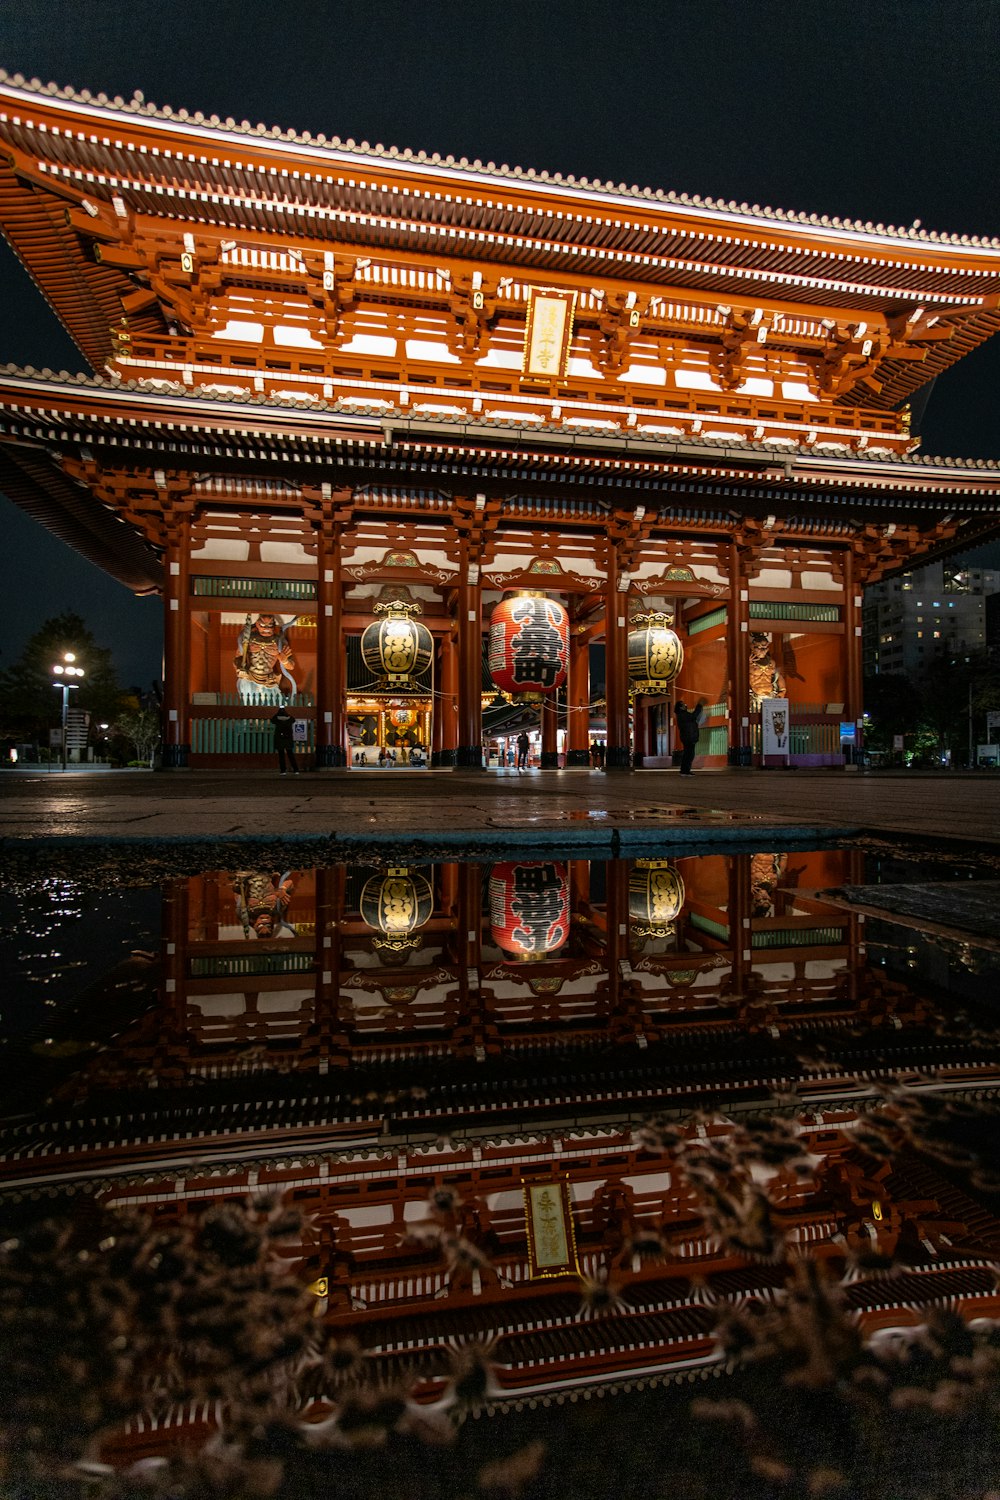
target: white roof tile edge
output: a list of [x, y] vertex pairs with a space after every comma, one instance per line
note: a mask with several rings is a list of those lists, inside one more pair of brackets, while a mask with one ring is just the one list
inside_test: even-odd
[[130, 100], [63, 86], [10, 73], [0, 67], [0, 91], [15, 95], [47, 97], [101, 111], [110, 117], [137, 116], [166, 121], [182, 129], [203, 135], [207, 131], [221, 139], [241, 137], [266, 141], [270, 147], [295, 146], [377, 163], [387, 158], [426, 171], [443, 170], [476, 178], [517, 181], [532, 187], [565, 190], [632, 203], [649, 202], [679, 208], [692, 215], [720, 214], [769, 226], [779, 223], [819, 230], [830, 235], [860, 235], [888, 242], [928, 243], [940, 247], [1000, 252], [1000, 237], [957, 235], [922, 228], [917, 220], [909, 228], [770, 207], [620, 183], [605, 182], [527, 168], [399, 148], [290, 130], [228, 118], [148, 103], [138, 89]]

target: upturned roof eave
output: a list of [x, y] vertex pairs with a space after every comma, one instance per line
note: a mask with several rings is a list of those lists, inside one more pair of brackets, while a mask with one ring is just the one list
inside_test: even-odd
[[0, 71], [0, 127], [7, 108], [54, 112], [78, 123], [88, 121], [106, 130], [113, 124], [126, 131], [156, 130], [192, 151], [199, 147], [226, 148], [241, 155], [268, 156], [291, 167], [364, 168], [384, 173], [388, 165], [440, 188], [447, 184], [510, 193], [511, 188], [565, 205], [574, 201], [596, 208], [680, 218], [704, 226], [717, 226], [725, 232], [749, 230], [822, 241], [842, 253], [855, 241], [860, 254], [879, 249], [898, 255], [932, 252], [960, 259], [973, 255], [1000, 262], [1000, 238], [951, 234], [925, 230], [920, 225], [892, 226], [727, 201], [540, 171], [378, 145], [244, 124], [149, 104], [138, 94], [129, 102], [43, 83]]
[[162, 562], [154, 550], [136, 530], [122, 522], [116, 514], [96, 504], [90, 494], [75, 488], [46, 457], [32, 462], [34, 455], [20, 453], [0, 438], [0, 493], [79, 555], [116, 580], [135, 595], [161, 594], [164, 579]]

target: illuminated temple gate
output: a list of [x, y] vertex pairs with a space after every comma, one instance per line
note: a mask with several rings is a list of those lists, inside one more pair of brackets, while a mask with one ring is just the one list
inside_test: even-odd
[[[861, 726], [861, 591], [890, 571], [995, 534], [1000, 478], [993, 464], [915, 457], [907, 398], [1000, 326], [998, 243], [737, 206], [272, 131], [49, 88], [0, 77], [0, 221], [7, 237], [97, 374], [85, 378], [9, 369], [0, 373], [0, 485], [9, 497], [134, 591], [162, 593], [165, 612], [165, 765], [260, 763], [274, 702], [290, 697], [318, 767], [350, 764], [361, 740], [387, 735], [385, 712], [415, 713], [401, 728], [434, 765], [482, 765], [485, 640], [500, 602], [523, 591], [546, 594], [569, 616], [565, 685], [541, 704], [542, 764], [555, 764], [558, 725], [568, 766], [588, 764], [590, 703], [606, 700], [607, 769], [671, 764], [671, 703], [706, 704], [699, 751], [710, 765], [759, 760], [762, 701], [787, 699], [791, 763], [840, 763], [842, 724]], [[432, 642], [420, 683], [375, 699], [350, 664], [384, 590], [405, 587]], [[666, 614], [684, 650], [675, 678], [630, 688], [627, 642], [637, 615]], [[591, 647], [603, 647], [604, 684], [590, 682]]]

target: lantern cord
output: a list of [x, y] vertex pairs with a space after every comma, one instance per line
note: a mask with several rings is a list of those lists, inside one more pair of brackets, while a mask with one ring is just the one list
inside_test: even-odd
[[[439, 701], [457, 704], [457, 694], [447, 693], [432, 689], [420, 694], [421, 697], [430, 697]], [[560, 712], [568, 714], [577, 712], [590, 714], [593, 710], [593, 706], [589, 704], [575, 705], [559, 704]], [[692, 689], [674, 688], [675, 695], [704, 701], [706, 695]], [[511, 707], [517, 706], [512, 703]]]

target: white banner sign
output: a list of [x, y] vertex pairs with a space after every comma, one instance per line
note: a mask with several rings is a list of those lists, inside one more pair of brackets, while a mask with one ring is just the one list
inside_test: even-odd
[[766, 698], [761, 701], [762, 721], [762, 752], [764, 756], [775, 755], [787, 756], [789, 752], [789, 700], [785, 698]]

